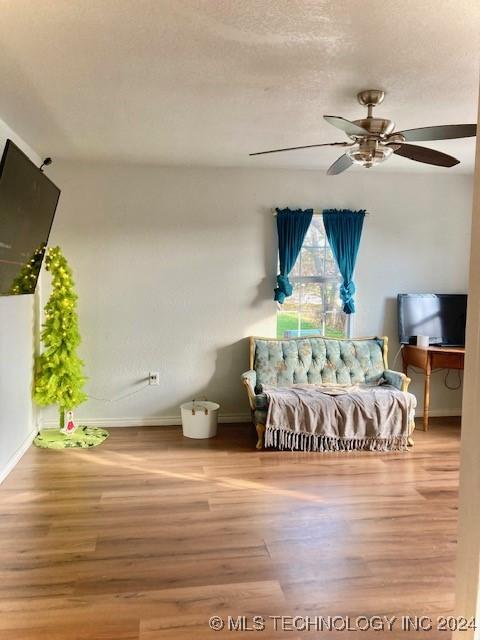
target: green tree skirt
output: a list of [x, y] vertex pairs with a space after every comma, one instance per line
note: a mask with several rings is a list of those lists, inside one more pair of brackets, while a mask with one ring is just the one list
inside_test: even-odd
[[38, 447], [43, 448], [55, 449], [78, 448], [88, 448], [100, 445], [110, 434], [107, 430], [95, 427], [80, 426], [72, 433], [67, 435], [56, 429], [48, 429], [39, 433], [34, 440], [34, 444]]

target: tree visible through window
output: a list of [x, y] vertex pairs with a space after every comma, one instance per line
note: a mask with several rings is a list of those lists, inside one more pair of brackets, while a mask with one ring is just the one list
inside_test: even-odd
[[342, 279], [326, 237], [321, 215], [314, 215], [295, 265], [289, 277], [294, 289], [292, 296], [287, 298], [277, 316], [277, 338], [319, 334], [331, 337], [344, 337], [346, 333], [346, 316], [342, 310], [342, 305], [339, 295], [339, 289]]

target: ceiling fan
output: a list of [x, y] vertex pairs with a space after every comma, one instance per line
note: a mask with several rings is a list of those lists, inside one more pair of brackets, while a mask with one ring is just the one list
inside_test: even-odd
[[373, 108], [383, 102], [386, 93], [381, 90], [363, 90], [356, 95], [360, 104], [367, 107], [367, 117], [354, 121], [350, 121], [341, 117], [325, 115], [324, 120], [346, 133], [351, 141], [317, 144], [270, 150], [248, 154], [252, 156], [317, 147], [331, 146], [346, 147], [345, 152], [327, 170], [327, 175], [337, 175], [348, 169], [353, 163], [369, 168], [388, 159], [393, 153], [415, 161], [437, 166], [452, 167], [459, 163], [458, 159], [439, 151], [408, 143], [418, 141], [439, 140], [471, 137], [476, 135], [476, 124], [460, 124], [425, 127], [394, 132], [395, 124], [392, 120], [373, 117]]

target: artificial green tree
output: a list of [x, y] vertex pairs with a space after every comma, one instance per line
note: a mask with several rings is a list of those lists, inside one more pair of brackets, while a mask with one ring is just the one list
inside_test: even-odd
[[31, 294], [35, 292], [35, 288], [45, 251], [45, 244], [42, 244], [39, 248], [35, 250], [28, 262], [23, 265], [18, 275], [12, 283], [9, 292], [11, 295], [26, 294]]
[[58, 246], [47, 250], [45, 264], [52, 277], [52, 291], [45, 308], [45, 319], [42, 329], [41, 338], [44, 348], [42, 354], [37, 358], [34, 391], [34, 399], [40, 405], [58, 404], [60, 414], [60, 427], [63, 428], [65, 423], [65, 412], [71, 410], [83, 402], [87, 396], [82, 390], [84, 385], [83, 363], [77, 354], [77, 348], [80, 343], [76, 305], [77, 301], [71, 269]]

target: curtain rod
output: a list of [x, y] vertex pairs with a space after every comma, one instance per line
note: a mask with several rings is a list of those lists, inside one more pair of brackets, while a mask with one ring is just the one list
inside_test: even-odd
[[[323, 215], [323, 209], [313, 209], [313, 215]], [[277, 214], [276, 208], [272, 208], [271, 210], [274, 216], [278, 215]], [[370, 215], [370, 213], [369, 212], [365, 212], [365, 215]]]

